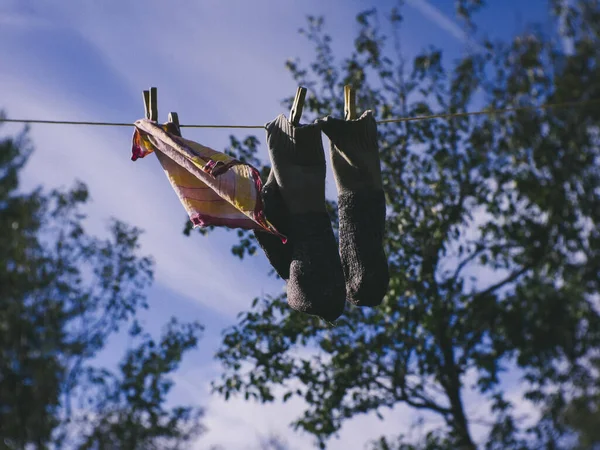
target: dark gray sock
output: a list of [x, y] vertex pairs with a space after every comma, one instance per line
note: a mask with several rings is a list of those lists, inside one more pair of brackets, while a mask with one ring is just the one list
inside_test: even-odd
[[362, 190], [360, 191], [343, 193], [338, 196], [340, 253], [346, 281], [347, 299], [352, 303], [359, 306], [376, 306], [380, 304], [386, 294], [389, 283], [389, 274], [386, 256], [383, 247], [383, 241], [385, 226], [385, 198], [382, 190]]
[[382, 187], [380, 163], [378, 151], [376, 122], [371, 111], [367, 111], [358, 120], [346, 121], [329, 117], [318, 121], [331, 142], [331, 157], [338, 193], [339, 227], [340, 253], [346, 281], [347, 300], [358, 306], [377, 306], [382, 302], [389, 285], [389, 270], [383, 246], [385, 223], [385, 198]]
[[286, 281], [289, 279], [290, 271], [290, 266], [292, 259], [292, 246], [289, 241], [290, 227], [290, 212], [286, 206], [274, 176], [274, 171], [272, 170], [261, 192], [264, 208], [265, 217], [270, 221], [277, 230], [289, 239], [285, 244], [279, 237], [271, 233], [259, 230], [254, 231], [255, 236], [271, 265], [279, 276]]
[[[283, 223], [281, 232], [288, 237], [288, 242], [277, 246], [261, 243], [271, 263], [280, 275], [287, 275], [287, 294], [289, 306], [296, 310], [332, 321], [338, 318], [343, 312], [345, 304], [345, 282], [339, 252], [325, 204], [325, 161], [319, 124], [293, 126], [285, 116], [281, 115], [266, 125], [267, 141], [272, 167], [272, 173], [263, 191], [267, 216], [275, 226], [279, 218]], [[289, 273], [282, 268], [289, 256]], [[267, 201], [272, 205], [267, 207]]]
[[329, 215], [322, 212], [310, 212], [293, 216], [291, 234], [293, 238], [293, 252], [290, 267], [290, 277], [287, 284], [287, 292], [288, 304], [295, 310], [318, 316], [330, 322], [338, 318], [343, 312], [346, 298], [344, 273], [341, 264], [338, 247], [333, 232]]

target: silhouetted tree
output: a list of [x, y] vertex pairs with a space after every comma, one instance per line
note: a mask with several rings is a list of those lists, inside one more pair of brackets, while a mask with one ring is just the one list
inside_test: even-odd
[[[328, 114], [342, 116], [342, 86], [349, 83], [356, 88], [359, 109], [373, 109], [378, 120], [454, 113], [456, 117], [379, 124], [379, 144], [388, 209], [386, 243], [392, 282], [382, 306], [370, 310], [350, 307], [334, 328], [287, 308], [284, 296], [255, 299], [253, 306], [225, 335], [218, 356], [226, 370], [214, 389], [226, 398], [237, 393], [262, 402], [276, 401], [274, 389], [282, 390], [283, 402], [296, 395], [306, 400], [306, 411], [294, 422], [295, 427], [313, 435], [322, 446], [348, 420], [359, 414], [376, 413], [402, 403], [440, 416], [446, 427], [430, 434], [420, 448], [406, 442], [380, 441], [381, 448], [476, 449], [465, 404], [465, 376], [473, 376], [475, 390], [490, 402], [489, 433], [480, 448], [499, 449], [568, 448], [569, 427], [559, 419], [574, 382], [597, 383], [598, 376], [588, 362], [600, 346], [600, 320], [597, 304], [600, 280], [600, 153], [598, 144], [600, 111], [597, 104], [563, 109], [517, 109], [548, 104], [600, 100], [600, 8], [598, 0], [549, 1], [549, 20], [543, 26], [531, 25], [508, 41], [491, 41], [478, 31], [473, 16], [485, 2], [464, 0], [456, 2], [460, 19], [473, 44], [456, 62], [445, 61], [441, 50], [432, 48], [408, 62], [403, 55], [399, 31], [403, 24], [400, 6], [384, 16], [373, 9], [359, 14], [353, 52], [342, 59], [333, 53], [323, 18], [311, 17], [303, 33], [315, 46], [315, 59], [307, 65], [295, 60], [286, 63], [295, 81], [309, 89], [304, 115], [306, 122]], [[538, 423], [527, 428], [514, 416], [514, 405], [500, 383], [500, 373], [515, 365], [521, 371], [526, 398], [544, 411]], [[230, 151], [248, 160], [255, 158], [258, 140], [232, 140]], [[240, 241], [233, 250], [241, 258], [257, 249], [251, 234], [239, 231]], [[518, 108], [508, 113], [469, 116], [460, 114], [472, 110]], [[314, 352], [295, 352], [300, 347]]]
[[[82, 209], [88, 198], [87, 188], [82, 182], [67, 190], [22, 192], [19, 188], [19, 175], [33, 149], [24, 131], [17, 137], [5, 137], [0, 140], [0, 447], [11, 449], [37, 448], [152, 449], [179, 448], [202, 430], [199, 421], [201, 410], [196, 407], [166, 406], [166, 396], [172, 385], [169, 375], [177, 368], [183, 354], [196, 345], [201, 328], [197, 323], [182, 324], [172, 320], [158, 343], [142, 331], [135, 319], [140, 308], [146, 308], [145, 291], [152, 281], [153, 260], [139, 254], [139, 230], [115, 219], [110, 222], [108, 237], [101, 240], [85, 231], [85, 216]], [[124, 356], [118, 374], [93, 366], [94, 357], [105, 347], [108, 337], [126, 325], [135, 344]]]

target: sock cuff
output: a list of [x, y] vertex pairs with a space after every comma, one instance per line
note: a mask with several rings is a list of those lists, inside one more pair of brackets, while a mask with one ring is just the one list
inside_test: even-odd
[[324, 152], [321, 134], [321, 125], [317, 123], [301, 125], [294, 125], [287, 119], [285, 115], [281, 114], [272, 121], [265, 125], [267, 136], [267, 143], [269, 148], [277, 152], [294, 164], [305, 166], [322, 165], [324, 157]]
[[346, 155], [351, 160], [356, 152], [378, 152], [377, 135], [377, 124], [371, 110], [367, 110], [357, 119], [348, 121], [328, 116], [317, 121], [322, 127], [322, 131], [328, 137], [332, 144], [332, 148]]
[[331, 143], [330, 152], [332, 165], [338, 191], [357, 191], [365, 189], [378, 189], [382, 187], [380, 160], [377, 136], [377, 129], [376, 122], [371, 111], [367, 111], [358, 119], [349, 121], [328, 117], [320, 120], [323, 131], [329, 138]]
[[[286, 117], [283, 114], [276, 117], [273, 121], [269, 122], [265, 125], [266, 133], [266, 139], [269, 150], [269, 152], [276, 152], [282, 155], [286, 155], [294, 151], [294, 134], [293, 125], [287, 121]], [[276, 161], [272, 159], [272, 167], [276, 167]]]

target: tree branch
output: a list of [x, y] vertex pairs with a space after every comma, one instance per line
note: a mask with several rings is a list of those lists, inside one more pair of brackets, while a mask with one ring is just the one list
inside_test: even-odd
[[490, 294], [509, 283], [514, 281], [531, 269], [530, 264], [518, 270], [513, 272], [507, 277], [503, 280], [491, 286], [484, 290], [477, 293], [473, 294], [473, 299], [476, 300], [486, 296]]
[[[409, 387], [407, 392], [407, 386], [400, 386], [400, 396], [396, 396], [400, 401], [404, 401], [408, 405], [418, 409], [426, 409], [437, 412], [444, 417], [451, 413], [450, 409], [439, 405], [432, 400], [420, 394], [417, 394], [414, 389]], [[420, 402], [411, 399], [410, 397], [414, 397], [420, 400]]]
[[[450, 409], [444, 407], [438, 404], [428, 397], [418, 393], [416, 389], [413, 387], [408, 386], [405, 380], [398, 382], [398, 374], [397, 374], [385, 369], [386, 375], [391, 380], [393, 385], [391, 388], [385, 385], [378, 379], [374, 378], [373, 381], [378, 387], [390, 393], [399, 401], [404, 402], [410, 406], [419, 409], [427, 409], [436, 412], [445, 417], [446, 415], [450, 413]], [[415, 401], [415, 398], [419, 400], [421, 401]]]
[[464, 259], [458, 264], [456, 269], [454, 273], [451, 278], [451, 280], [455, 280], [458, 278], [462, 271], [465, 267], [467, 265], [472, 261], [478, 256], [489, 249], [488, 247], [481, 247], [470, 255]]
[[504, 250], [519, 247], [508, 243], [504, 245], [486, 245], [481, 247], [475, 251], [470, 255], [461, 261], [457, 266], [453, 276], [449, 279], [453, 280], [458, 278], [464, 268], [478, 256], [485, 252], [493, 249], [498, 250]]

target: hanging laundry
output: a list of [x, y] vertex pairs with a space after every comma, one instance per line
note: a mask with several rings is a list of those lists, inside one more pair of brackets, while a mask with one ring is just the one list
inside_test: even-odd
[[358, 306], [378, 306], [382, 301], [389, 287], [389, 269], [383, 245], [386, 215], [385, 195], [382, 186], [380, 162], [377, 140], [377, 125], [371, 111], [367, 111], [357, 120], [344, 120], [328, 117], [317, 121], [330, 141], [330, 153], [338, 194], [339, 236], [340, 253], [346, 281], [347, 300]]
[[283, 114], [272, 121], [266, 125], [268, 149], [272, 168], [263, 192], [269, 218], [285, 226], [284, 231], [289, 237], [289, 242], [284, 244], [257, 230], [256, 237], [272, 265], [287, 282], [287, 301], [290, 308], [334, 322], [343, 312], [345, 305], [345, 281], [337, 245], [329, 216], [326, 210], [325, 195], [326, 166], [319, 124], [293, 125]]
[[260, 192], [262, 187], [259, 173], [257, 169], [230, 156], [179, 136], [173, 130], [169, 130], [169, 124], [161, 125], [146, 118], [135, 122], [135, 129], [132, 141], [132, 160], [135, 161], [152, 153], [156, 154], [173, 188], [187, 212], [194, 227], [221, 226], [236, 228], [261, 230], [278, 237], [283, 243], [287, 239], [265, 217], [264, 206]]

